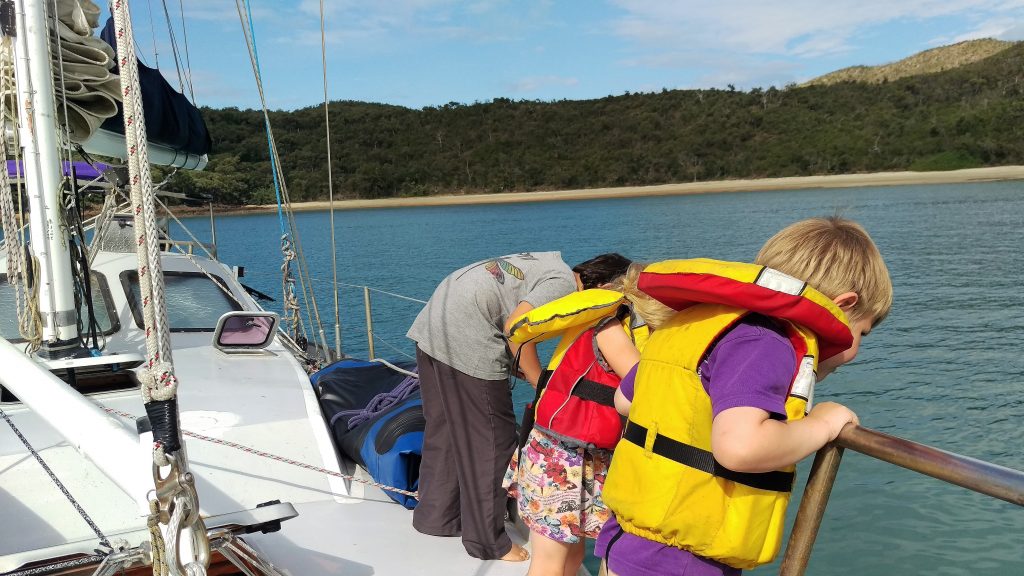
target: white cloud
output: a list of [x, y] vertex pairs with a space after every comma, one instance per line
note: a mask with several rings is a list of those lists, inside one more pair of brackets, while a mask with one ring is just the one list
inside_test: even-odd
[[[212, 102], [228, 102], [249, 101], [255, 88], [253, 81], [242, 85], [214, 72], [201, 70], [192, 70], [192, 78], [196, 102], [200, 105], [206, 105]], [[162, 71], [172, 85], [177, 86], [177, 77], [169, 78], [167, 72]]]
[[[1024, 0], [788, 0], [720, 0], [716, 2], [661, 2], [650, 0], [609, 0], [619, 11], [609, 25], [610, 33], [620, 39], [624, 56], [617, 64], [637, 68], [663, 68], [677, 70], [678, 83], [698, 87], [733, 85], [743, 88], [773, 85], [779, 86], [820, 74], [821, 62], [840, 63], [839, 55], [867, 49], [863, 41], [901, 26], [923, 26], [934, 23], [949, 29], [948, 22], [960, 23], [959, 29], [936, 41], [936, 45], [983, 37], [1018, 39], [1024, 37]], [[894, 55], [894, 60], [910, 54]]]
[[1024, 22], [1018, 21], [1011, 26], [999, 32], [995, 37], [1002, 40], [1020, 41], [1024, 39]]
[[[400, 37], [448, 40], [456, 39], [484, 43], [504, 42], [518, 37], [517, 32], [525, 26], [534, 25], [545, 16], [552, 3], [548, 0], [535, 0], [526, 5], [510, 0], [479, 0], [468, 2], [461, 0], [390, 0], [383, 2], [369, 2], [353, 0], [325, 0], [324, 8], [327, 33], [372, 38], [380, 42], [393, 42]], [[320, 7], [319, 0], [299, 0], [297, 13], [305, 18], [299, 29], [319, 29]]]
[[627, 67], [668, 68], [683, 68], [703, 63], [700, 53], [685, 51], [660, 51], [653, 53], [645, 53], [641, 55], [620, 60], [618, 63]]
[[958, 35], [954, 37], [947, 42], [941, 42], [938, 44], [953, 43], [982, 38], [994, 38], [1006, 40], [1019, 40], [1024, 39], [1024, 23], [1019, 19], [1008, 17], [1003, 17], [986, 20], [979, 23], [969, 31]]
[[843, 36], [826, 33], [818, 33], [792, 42], [789, 51], [790, 55], [801, 57], [810, 57], [841, 53], [849, 51], [852, 47], [849, 38]]
[[[324, 43], [329, 46], [346, 45], [356, 45], [380, 36], [384, 31], [379, 28], [337, 28], [333, 29], [325, 29], [323, 37]], [[274, 39], [275, 43], [281, 45], [293, 45], [306, 47], [311, 46], [319, 47], [321, 43], [321, 31], [318, 25], [314, 27], [288, 30], [286, 33], [280, 34]]]
[[[202, 3], [190, 2], [184, 6], [184, 14], [186, 22], [193, 20], [216, 22], [222, 22], [233, 24], [239, 22], [239, 16], [237, 6], [233, 0], [206, 0]], [[252, 6], [250, 10], [254, 20], [265, 20], [275, 18], [279, 16], [278, 12], [262, 6]], [[154, 18], [164, 21], [163, 12], [154, 6]], [[177, 20], [180, 13], [171, 9], [172, 19]]]
[[789, 82], [799, 82], [798, 68], [794, 63], [782, 61], [732, 61], [719, 61], [715, 66], [708, 68], [709, 72], [704, 73], [696, 78], [692, 88], [704, 88], [709, 87], [724, 88], [731, 84], [740, 89], [744, 90], [759, 87], [765, 87], [774, 86], [780, 89]]
[[646, 0], [612, 0], [624, 14], [614, 25], [615, 33], [640, 44], [661, 46], [668, 51], [686, 45], [749, 54], [771, 54], [810, 57], [846, 50], [856, 34], [866, 28], [900, 20], [923, 20], [944, 16], [960, 15], [966, 12], [996, 14], [1017, 10], [1024, 2], [1013, 0], [995, 4], [990, 0], [832, 0], [828, 2], [817, 0], [791, 0], [787, 2], [766, 2], [762, 0], [722, 0], [718, 2], [654, 2]]
[[513, 93], [525, 94], [535, 92], [551, 86], [570, 87], [578, 86], [579, 82], [576, 77], [564, 77], [549, 75], [547, 76], [526, 77], [519, 80], [508, 86], [508, 90]]
[[[387, 27], [405, 27], [421, 18], [444, 17], [452, 7], [459, 4], [457, 0], [390, 0], [382, 2], [364, 2], [356, 0], [324, 0], [325, 19], [332, 21], [341, 21], [352, 27], [367, 25], [378, 27], [383, 25]], [[320, 17], [320, 0], [300, 0], [298, 7], [300, 12], [317, 19]], [[474, 10], [480, 10], [485, 3], [479, 2], [470, 7]]]

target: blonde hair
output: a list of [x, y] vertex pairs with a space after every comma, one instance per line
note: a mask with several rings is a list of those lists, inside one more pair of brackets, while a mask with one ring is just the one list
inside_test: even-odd
[[641, 317], [652, 331], [657, 329], [677, 312], [638, 289], [637, 284], [641, 273], [647, 265], [646, 263], [633, 262], [627, 269], [625, 273], [614, 280], [606, 287], [610, 289], [622, 292], [631, 304], [635, 313]]
[[864, 228], [855, 222], [836, 216], [807, 219], [791, 224], [770, 238], [761, 249], [755, 262], [801, 279], [830, 298], [835, 298], [844, 293], [855, 292], [859, 298], [848, 314], [851, 322], [872, 317], [874, 326], [881, 322], [892, 308], [893, 288], [887, 268], [877, 247]]

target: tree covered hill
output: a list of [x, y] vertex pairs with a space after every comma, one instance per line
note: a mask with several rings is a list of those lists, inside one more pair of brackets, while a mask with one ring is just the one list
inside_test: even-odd
[[[991, 56], [950, 70], [874, 83], [849, 81], [832, 84], [750, 90], [672, 90], [611, 96], [595, 100], [550, 102], [498, 99], [486, 103], [450, 104], [416, 110], [396, 106], [346, 101], [330, 103], [335, 198], [378, 198], [454, 193], [478, 193], [643, 185], [709, 180], [905, 170], [939, 170], [1024, 163], [1024, 43], [1018, 43]], [[208, 193], [227, 205], [273, 203], [274, 191], [261, 111], [230, 109], [204, 109], [215, 147], [207, 171], [176, 174], [170, 188]], [[292, 201], [325, 199], [328, 194], [323, 107], [270, 113]]]

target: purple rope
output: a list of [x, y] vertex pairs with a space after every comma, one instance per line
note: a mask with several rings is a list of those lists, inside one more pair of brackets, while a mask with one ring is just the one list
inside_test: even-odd
[[347, 430], [351, 430], [370, 419], [375, 415], [406, 399], [419, 389], [419, 383], [418, 376], [408, 376], [395, 388], [391, 391], [378, 394], [371, 399], [365, 408], [341, 411], [335, 414], [330, 421], [331, 428], [339, 418], [351, 416], [347, 423]]

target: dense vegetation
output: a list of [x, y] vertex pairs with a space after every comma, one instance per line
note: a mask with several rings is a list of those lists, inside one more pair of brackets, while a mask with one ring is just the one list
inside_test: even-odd
[[[415, 110], [396, 106], [344, 101], [330, 104], [335, 198], [375, 198], [469, 192], [502, 192], [654, 184], [707, 180], [903, 170], [936, 170], [1024, 163], [1024, 44], [1018, 44], [993, 56], [952, 70], [873, 84], [858, 82], [749, 90], [664, 90], [659, 93], [628, 94], [585, 101], [540, 102], [499, 99], [486, 103], [452, 104]], [[204, 110], [216, 147], [206, 172], [176, 174], [173, 188], [209, 193], [227, 204], [272, 203], [274, 192], [261, 112], [229, 108]], [[327, 198], [327, 178], [323, 107], [316, 106], [289, 112], [272, 112], [271, 117], [292, 201]]]

